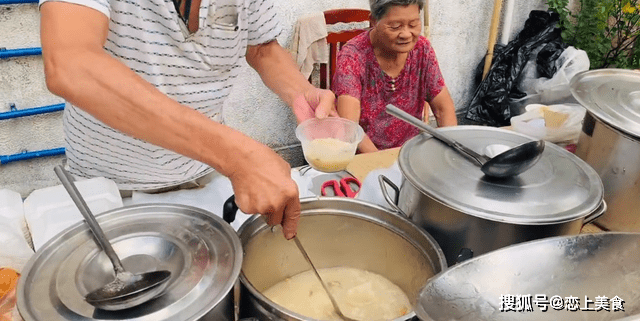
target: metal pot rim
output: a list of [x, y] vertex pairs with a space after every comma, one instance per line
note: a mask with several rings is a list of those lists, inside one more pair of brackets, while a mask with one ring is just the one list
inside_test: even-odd
[[[629, 242], [640, 239], [640, 233], [630, 232], [609, 232], [600, 233], [557, 236], [523, 242], [506, 246], [456, 264], [448, 269], [437, 274], [428, 280], [420, 291], [417, 312], [418, 316], [426, 320], [432, 320], [425, 308], [425, 301], [432, 297], [428, 292], [432, 287], [448, 280], [454, 280], [452, 286], [458, 285], [481, 284], [470, 281], [465, 283], [465, 280], [475, 280], [474, 276], [463, 272], [472, 270], [471, 266], [480, 264], [480, 270], [477, 266], [473, 270], [481, 272], [487, 272], [480, 263], [490, 263], [498, 266], [502, 260], [509, 260], [514, 254], [523, 253], [527, 250], [535, 254], [546, 253], [550, 250], [556, 251], [556, 255], [563, 252], [566, 260], [575, 263], [587, 257], [593, 257], [599, 249], [593, 245], [597, 239], [610, 241], [618, 239], [622, 239]], [[521, 271], [512, 267], [507, 283], [519, 281], [515, 278], [519, 276]], [[551, 273], [543, 274], [547, 281], [560, 284], [562, 276], [557, 277]], [[570, 251], [571, 244], [589, 244]], [[533, 270], [530, 266], [520, 265], [521, 269]], [[542, 293], [552, 295], [543, 289]], [[571, 268], [571, 272], [578, 270]], [[453, 275], [454, 279], [448, 279]], [[524, 293], [528, 293], [525, 288]], [[585, 277], [584, 273], [581, 277]]]
[[636, 71], [620, 69], [607, 68], [580, 72], [571, 79], [570, 86], [571, 92], [575, 99], [590, 112], [593, 116], [617, 131], [635, 139], [640, 140], [640, 115], [633, 111], [640, 103], [640, 90], [636, 90], [640, 84], [640, 73]]

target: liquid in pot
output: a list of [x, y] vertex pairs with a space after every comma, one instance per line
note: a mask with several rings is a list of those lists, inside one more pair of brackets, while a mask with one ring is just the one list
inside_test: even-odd
[[[358, 320], [390, 320], [398, 318], [410, 312], [412, 308], [407, 295], [396, 285], [381, 275], [363, 270], [346, 267], [337, 267], [317, 270], [339, 305], [342, 312], [347, 317]], [[342, 320], [335, 312], [330, 300], [322, 286], [311, 270], [309, 270], [282, 281], [262, 292], [265, 296], [277, 304], [302, 315], [319, 320]]]

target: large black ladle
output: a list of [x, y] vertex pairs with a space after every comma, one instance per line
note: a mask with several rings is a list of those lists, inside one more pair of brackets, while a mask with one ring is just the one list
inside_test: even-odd
[[126, 309], [139, 305], [156, 297], [164, 290], [172, 272], [166, 270], [149, 272], [138, 274], [133, 274], [126, 271], [110, 243], [73, 182], [73, 177], [59, 165], [53, 169], [58, 177], [85, 219], [97, 242], [107, 255], [113, 265], [115, 273], [115, 279], [111, 282], [100, 288], [88, 294], [85, 299], [88, 303], [100, 309], [113, 311]]
[[522, 144], [505, 151], [491, 158], [484, 155], [479, 154], [436, 130], [422, 121], [389, 103], [386, 107], [386, 112], [411, 124], [424, 131], [453, 148], [461, 154], [479, 165], [481, 170], [485, 175], [493, 177], [502, 178], [511, 177], [522, 173], [534, 166], [540, 158], [545, 146], [543, 140], [533, 141]]

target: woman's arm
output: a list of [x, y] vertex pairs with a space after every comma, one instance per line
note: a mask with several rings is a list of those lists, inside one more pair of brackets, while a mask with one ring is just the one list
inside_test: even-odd
[[[339, 116], [353, 121], [359, 123], [361, 111], [360, 101], [356, 98], [349, 95], [342, 95], [338, 97], [337, 107]], [[361, 153], [365, 153], [378, 151], [377, 147], [374, 144], [369, 137], [365, 134], [363, 141], [358, 145], [358, 149]]]
[[457, 120], [454, 103], [446, 86], [445, 86], [437, 96], [429, 102], [429, 104], [437, 121], [438, 127], [455, 126], [457, 125]]

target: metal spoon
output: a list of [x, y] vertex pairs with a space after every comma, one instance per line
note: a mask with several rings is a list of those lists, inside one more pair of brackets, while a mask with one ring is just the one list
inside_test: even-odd
[[335, 299], [324, 282], [313, 264], [310, 259], [307, 253], [297, 237], [298, 236], [294, 236], [293, 239], [296, 245], [304, 257], [311, 267], [314, 273], [320, 282], [328, 296], [338, 316], [344, 320], [349, 321], [358, 321], [345, 316], [341, 311]]
[[387, 113], [407, 122], [430, 134], [435, 138], [443, 142], [456, 150], [464, 156], [480, 165], [482, 172], [488, 176], [502, 178], [514, 176], [524, 172], [536, 164], [540, 158], [544, 148], [544, 140], [528, 142], [512, 148], [491, 158], [484, 155], [479, 154], [456, 141], [442, 134], [437, 130], [426, 124], [422, 121], [389, 103], [386, 107]]
[[135, 275], [126, 271], [114, 250], [73, 182], [73, 178], [62, 166], [58, 165], [53, 169], [64, 187], [84, 217], [87, 224], [95, 237], [97, 243], [105, 252], [113, 265], [115, 273], [115, 279], [101, 288], [90, 293], [84, 298], [88, 303], [100, 309], [107, 310], [120, 310], [130, 308], [143, 303], [159, 295], [165, 288], [172, 272], [166, 270], [150, 272]]

